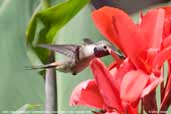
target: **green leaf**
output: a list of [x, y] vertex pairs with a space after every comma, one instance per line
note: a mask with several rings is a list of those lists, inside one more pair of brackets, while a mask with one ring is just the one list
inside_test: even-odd
[[[52, 43], [55, 39], [56, 38], [55, 36], [58, 31], [68, 22], [86, 5], [89, 1], [90, 0], [68, 0], [65, 2], [63, 2], [51, 7], [44, 10], [38, 12], [34, 14], [30, 21], [29, 25], [26, 32], [26, 41], [27, 43], [29, 56], [32, 61], [38, 61], [43, 63], [47, 63], [49, 54], [49, 51], [45, 49], [37, 48], [35, 46], [36, 44], [45, 43]], [[32, 58], [32, 56], [33, 54], [34, 58]], [[37, 37], [36, 39], [36, 35], [37, 33]], [[39, 30], [39, 31], [36, 30], [40, 29]]]

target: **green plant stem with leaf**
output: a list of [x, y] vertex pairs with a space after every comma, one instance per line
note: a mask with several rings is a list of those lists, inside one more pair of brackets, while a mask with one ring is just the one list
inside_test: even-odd
[[[46, 69], [45, 78], [45, 114], [47, 113], [48, 114], [52, 114], [57, 112], [57, 86], [56, 81], [57, 83], [56, 78], [56, 72], [54, 68], [49, 68], [51, 69]], [[42, 9], [45, 9], [51, 6], [50, 3], [51, 5], [51, 0], [42, 0]], [[48, 56], [49, 60], [48, 62], [50, 63], [55, 61], [55, 56], [54, 52], [50, 52], [49, 57]]]
[[[45, 114], [47, 113], [48, 114], [53, 114], [54, 111], [55, 113], [56, 114], [57, 108], [57, 86], [56, 81], [57, 83], [56, 78], [56, 73], [55, 68], [49, 68], [51, 69], [46, 69], [45, 78], [45, 98], [46, 96], [45, 101]], [[52, 52], [49, 57], [49, 62], [54, 62], [55, 60], [54, 53]]]
[[[26, 32], [26, 34], [27, 54], [33, 65], [47, 64], [53, 62], [55, 57], [54, 58], [54, 53], [53, 53], [49, 50], [41, 48], [36, 47], [37, 44], [50, 44], [55, 43], [55, 39], [56, 39], [55, 35], [79, 12], [83, 7], [89, 3], [89, 0], [68, 0], [60, 3], [53, 6], [51, 6], [51, 1], [49, 0], [41, 0], [41, 8], [38, 7], [36, 11], [33, 14], [28, 25]], [[40, 72], [41, 76], [45, 76], [45, 98], [46, 96], [45, 103], [45, 114], [51, 114], [56, 113], [57, 109], [57, 93], [56, 74], [55, 69], [47, 69], [46, 72]]]

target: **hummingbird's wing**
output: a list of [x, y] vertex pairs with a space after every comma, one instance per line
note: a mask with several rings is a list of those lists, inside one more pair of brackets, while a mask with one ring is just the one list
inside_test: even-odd
[[85, 45], [94, 44], [94, 43], [91, 39], [87, 38], [84, 38], [83, 41]]
[[61, 44], [57, 45], [53, 44], [54, 45], [44, 44], [40, 44], [36, 46], [40, 47], [45, 48], [50, 50], [53, 51], [57, 52], [66, 56], [75, 61], [77, 59], [77, 55], [80, 47], [79, 45], [65, 44]]

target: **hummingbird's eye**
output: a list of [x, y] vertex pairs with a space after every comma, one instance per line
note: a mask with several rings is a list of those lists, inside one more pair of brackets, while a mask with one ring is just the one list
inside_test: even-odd
[[102, 47], [105, 49], [107, 49], [107, 46], [105, 45]]

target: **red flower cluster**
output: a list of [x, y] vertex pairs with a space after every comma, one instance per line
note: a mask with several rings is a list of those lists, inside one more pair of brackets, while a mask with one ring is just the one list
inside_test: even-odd
[[[134, 23], [131, 19], [126, 13], [119, 9], [110, 7], [104, 7], [93, 12], [92, 16], [95, 24], [98, 30], [114, 45], [118, 47], [122, 51], [126, 58], [124, 60], [117, 58], [114, 52], [109, 49], [111, 55], [114, 57], [115, 61], [107, 68], [100, 59], [95, 59], [92, 61], [90, 66], [94, 76], [94, 79], [83, 82], [76, 87], [72, 93], [70, 103], [73, 105], [83, 105], [103, 110], [105, 112], [97, 114], [138, 114], [138, 105], [141, 98], [146, 111], [166, 111], [171, 103], [171, 37], [171, 7], [165, 7], [154, 9], [149, 11], [144, 15], [141, 14], [140, 20], [138, 24], [134, 24]], [[155, 90], [158, 84], [161, 84], [161, 104], [160, 109], [157, 109], [156, 101], [155, 96]], [[167, 81], [165, 86], [163, 82], [164, 77], [163, 70], [163, 65], [165, 61], [168, 61], [168, 72]]]

